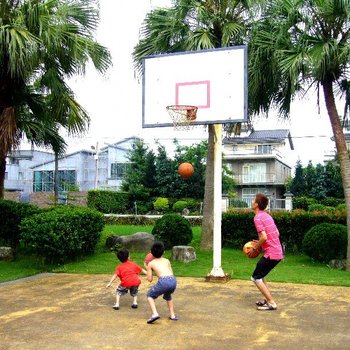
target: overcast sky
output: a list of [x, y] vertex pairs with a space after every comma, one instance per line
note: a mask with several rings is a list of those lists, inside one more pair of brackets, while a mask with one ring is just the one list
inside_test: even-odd
[[[91, 118], [91, 124], [89, 133], [83, 137], [73, 139], [69, 138], [69, 152], [84, 148], [89, 148], [98, 142], [101, 147], [109, 143], [113, 143], [127, 137], [136, 136], [142, 137], [151, 145], [156, 138], [164, 145], [171, 144], [174, 137], [178, 138], [181, 143], [188, 145], [207, 139], [207, 130], [203, 127], [198, 127], [188, 132], [178, 132], [170, 128], [164, 128], [142, 129], [141, 107], [142, 85], [135, 77], [131, 54], [139, 38], [139, 31], [146, 14], [153, 7], [170, 5], [170, 0], [134, 0], [122, 1], [100, 0], [100, 11], [101, 21], [97, 36], [98, 41], [109, 49], [113, 58], [113, 66], [104, 77], [99, 75], [93, 69], [89, 69], [85, 77], [74, 78], [70, 83], [75, 92], [78, 101], [88, 112]], [[290, 129], [295, 148], [288, 159], [288, 164], [293, 167], [299, 158], [305, 166], [310, 159], [315, 164], [324, 160], [324, 154], [335, 148], [330, 139], [332, 133], [326, 110], [322, 103], [320, 115], [318, 113], [315, 97], [310, 97], [294, 103], [292, 107], [291, 121], [287, 122], [279, 121], [271, 115], [268, 120], [264, 119], [255, 122], [256, 129], [277, 129], [286, 128]]]

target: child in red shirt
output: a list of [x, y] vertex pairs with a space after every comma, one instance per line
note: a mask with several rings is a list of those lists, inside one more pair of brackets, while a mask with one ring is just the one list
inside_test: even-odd
[[113, 281], [119, 276], [120, 283], [116, 289], [116, 302], [112, 309], [119, 310], [119, 306], [120, 296], [127, 294], [130, 289], [130, 294], [133, 298], [133, 302], [131, 307], [135, 309], [138, 307], [137, 300], [138, 288], [141, 283], [141, 281], [138, 275], [142, 272], [146, 275], [146, 271], [136, 264], [129, 259], [129, 251], [125, 249], [117, 251], [117, 256], [121, 263], [116, 267], [115, 272], [109, 282], [106, 286], [106, 288], [110, 287]]

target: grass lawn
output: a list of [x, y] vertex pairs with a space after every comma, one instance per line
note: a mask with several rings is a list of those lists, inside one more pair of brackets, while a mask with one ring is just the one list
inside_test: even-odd
[[[77, 262], [73, 262], [58, 266], [44, 266], [40, 260], [28, 256], [23, 253], [19, 253], [16, 261], [10, 262], [0, 262], [0, 282], [11, 280], [32, 275], [37, 273], [44, 272], [95, 274], [113, 274], [116, 265], [119, 263], [114, 253], [106, 250], [105, 245], [106, 237], [112, 234], [125, 235], [137, 232], [152, 232], [152, 226], [106, 225], [102, 234], [101, 239], [95, 254]], [[338, 286], [350, 286], [350, 273], [343, 271], [332, 269], [323, 264], [315, 263], [309, 257], [302, 255], [293, 255], [287, 253], [285, 258], [268, 276], [268, 281], [293, 283], [316, 284]], [[204, 277], [212, 270], [213, 256], [212, 252], [199, 251], [199, 247], [201, 227], [193, 227], [194, 238], [190, 245], [194, 247], [196, 251], [197, 260], [189, 263], [184, 263], [176, 261], [172, 262], [174, 272], [177, 277]], [[244, 279], [248, 280], [255, 266], [257, 259], [249, 259], [244, 256], [241, 250], [237, 250], [225, 248], [222, 251], [222, 267], [225, 272], [231, 274], [232, 278], [237, 279]], [[145, 254], [146, 253], [131, 252], [131, 259], [142, 266]], [[165, 256], [170, 258], [171, 252], [167, 251]]]

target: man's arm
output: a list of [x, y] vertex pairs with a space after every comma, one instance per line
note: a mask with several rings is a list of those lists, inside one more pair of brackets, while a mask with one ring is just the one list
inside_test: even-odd
[[246, 254], [249, 256], [251, 255], [249, 254], [253, 254], [253, 251], [258, 249], [265, 243], [267, 239], [267, 235], [265, 231], [261, 231], [259, 237], [259, 239], [254, 247], [252, 247], [250, 251]]

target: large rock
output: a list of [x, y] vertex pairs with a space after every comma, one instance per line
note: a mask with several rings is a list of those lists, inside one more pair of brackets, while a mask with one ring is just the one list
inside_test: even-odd
[[180, 261], [185, 262], [190, 262], [196, 260], [196, 254], [194, 248], [190, 246], [174, 246], [172, 249], [172, 260]]
[[12, 261], [14, 258], [14, 252], [13, 248], [9, 247], [0, 247], [0, 260]]
[[138, 232], [132, 235], [120, 236], [112, 236], [108, 237], [106, 243], [107, 247], [111, 248], [118, 244], [123, 248], [128, 250], [133, 251], [149, 252], [155, 240], [154, 236], [152, 234], [145, 232]]
[[336, 259], [329, 261], [329, 265], [331, 268], [345, 270], [346, 268], [346, 261], [345, 259], [341, 260]]

